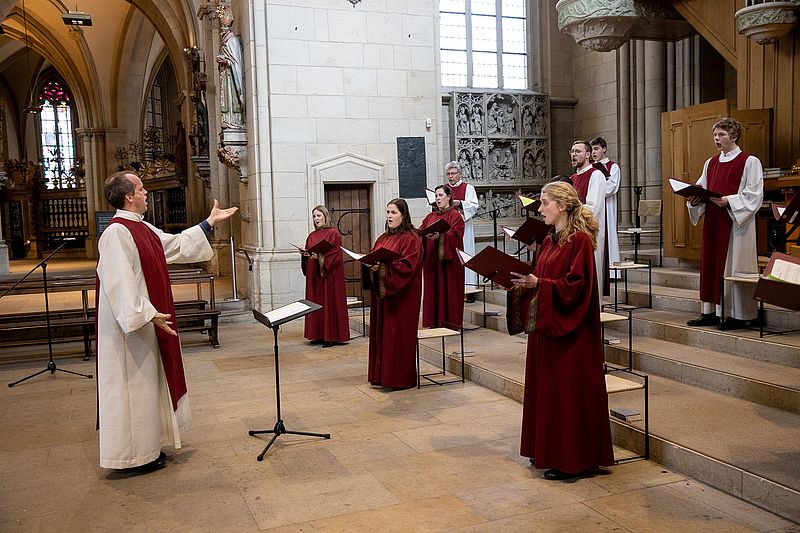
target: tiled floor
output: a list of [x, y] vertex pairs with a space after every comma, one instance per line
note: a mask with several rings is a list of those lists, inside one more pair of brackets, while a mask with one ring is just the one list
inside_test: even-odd
[[[517, 454], [521, 411], [519, 403], [470, 383], [396, 392], [369, 387], [366, 378], [367, 339], [359, 338], [344, 346], [326, 349], [304, 343], [300, 321], [285, 326], [280, 333], [283, 417], [288, 429], [331, 432], [331, 440], [282, 435], [262, 462], [255, 461], [266, 440], [247, 436], [247, 430], [271, 428], [275, 421], [275, 394], [271, 331], [254, 324], [223, 325], [220, 333], [222, 348], [214, 350], [197, 334], [186, 338], [185, 359], [195, 427], [184, 435], [185, 448], [169, 452], [168, 468], [147, 475], [125, 476], [99, 468], [95, 415], [95, 382], [63, 374], [47, 374], [12, 388], [0, 385], [0, 531], [454, 531], [800, 531], [796, 525], [645, 460], [610, 468], [607, 474], [570, 483], [546, 481]], [[0, 366], [0, 383], [6, 384], [43, 367], [43, 360], [31, 363]], [[58, 361], [66, 369], [93, 373], [93, 362]]]

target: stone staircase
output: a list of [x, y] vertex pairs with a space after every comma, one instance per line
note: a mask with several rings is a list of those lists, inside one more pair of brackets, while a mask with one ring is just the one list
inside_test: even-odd
[[[652, 269], [653, 308], [632, 311], [632, 368], [650, 376], [650, 459], [796, 522], [800, 522], [800, 343], [800, 333], [759, 337], [758, 331], [721, 331], [715, 328], [689, 328], [685, 322], [701, 312], [698, 297], [699, 273], [695, 270], [675, 266]], [[486, 290], [486, 310], [500, 315], [486, 317], [486, 327], [465, 332], [465, 346], [475, 354], [467, 360], [466, 378], [521, 402], [522, 398], [526, 336], [507, 336], [505, 321], [505, 290]], [[620, 343], [606, 346], [606, 361], [613, 365], [628, 365], [628, 321], [608, 325], [606, 333], [620, 338]], [[611, 421], [615, 445], [640, 453], [643, 446], [642, 422], [628, 424]], [[629, 271], [628, 303], [646, 306], [648, 299], [647, 270]], [[800, 330], [800, 314], [765, 306], [766, 324], [771, 328]], [[640, 391], [609, 396], [609, 406], [643, 407]], [[465, 307], [465, 322], [484, 326], [483, 302], [479, 301]], [[433, 365], [441, 365], [440, 345], [432, 344], [421, 349], [421, 357]], [[450, 371], [461, 371], [457, 353], [449, 353]], [[626, 298], [619, 283], [620, 301]]]

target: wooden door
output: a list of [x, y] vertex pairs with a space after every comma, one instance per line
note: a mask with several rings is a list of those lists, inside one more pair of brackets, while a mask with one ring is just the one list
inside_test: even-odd
[[740, 145], [743, 149], [760, 158], [765, 165], [770, 161], [770, 109], [731, 111], [728, 100], [720, 100], [662, 113], [662, 164], [663, 180], [662, 184], [664, 251], [664, 256], [699, 261], [702, 230], [702, 219], [698, 226], [692, 226], [683, 198], [673, 194], [665, 179], [669, 177], [692, 183], [699, 179], [706, 159], [716, 154], [712, 130], [714, 123], [725, 116], [731, 116], [741, 122], [743, 127]]
[[[325, 185], [325, 203], [331, 214], [333, 224], [342, 236], [343, 246], [358, 253], [366, 253], [372, 246], [370, 214], [370, 185], [360, 185], [346, 184], [344, 185]], [[369, 305], [369, 291], [361, 291], [361, 267], [359, 263], [350, 259], [345, 254], [345, 274], [347, 290], [347, 295], [355, 297], [364, 301], [365, 305]]]

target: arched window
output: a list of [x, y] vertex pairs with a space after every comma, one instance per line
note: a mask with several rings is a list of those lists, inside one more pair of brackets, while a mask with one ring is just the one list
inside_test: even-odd
[[144, 116], [144, 126], [142, 139], [143, 157], [144, 161], [154, 161], [164, 157], [174, 155], [175, 131], [175, 123], [179, 117], [174, 104], [178, 97], [173, 65], [167, 56], [154, 78], [147, 97]]
[[38, 96], [41, 111], [39, 115], [41, 138], [41, 161], [47, 188], [53, 189], [64, 188], [74, 188], [82, 186], [80, 173], [75, 171], [75, 151], [72, 120], [71, 98], [68, 92], [59, 80], [52, 79], [44, 84]]

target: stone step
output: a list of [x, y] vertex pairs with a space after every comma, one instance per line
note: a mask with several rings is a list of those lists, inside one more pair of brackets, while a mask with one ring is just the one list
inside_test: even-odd
[[[764, 405], [800, 414], [800, 369], [749, 359], [701, 348], [691, 348], [665, 340], [637, 337], [633, 342], [632, 364], [634, 369], [682, 383], [699, 387]], [[619, 344], [605, 346], [606, 361], [618, 365], [627, 366], [629, 358], [627, 336], [621, 331]]]
[[[748, 401], [657, 376], [650, 376], [650, 439], [651, 459], [671, 469], [685, 473], [699, 480], [794, 521], [800, 521], [800, 462], [794, 460], [800, 414]], [[527, 338], [523, 335], [511, 336], [487, 329], [480, 329], [465, 332], [465, 346], [475, 354], [466, 359], [466, 379], [518, 401], [522, 401], [526, 347]], [[641, 452], [642, 423], [624, 424], [611, 420], [615, 445]], [[609, 396], [609, 406], [643, 407], [641, 390]], [[440, 344], [423, 342], [420, 357], [434, 367], [441, 364]], [[460, 361], [454, 344], [448, 344], [448, 372], [460, 372]]]
[[[686, 325], [686, 320], [694, 317], [690, 314], [644, 309], [634, 311], [633, 322], [634, 348], [638, 338], [661, 339], [692, 348], [701, 348], [749, 359], [766, 362], [793, 368], [800, 368], [800, 335], [769, 336], [762, 339], [757, 331], [746, 330], [722, 331], [714, 327], [690, 327]], [[607, 331], [625, 331], [624, 322], [608, 326]]]

